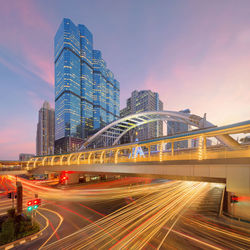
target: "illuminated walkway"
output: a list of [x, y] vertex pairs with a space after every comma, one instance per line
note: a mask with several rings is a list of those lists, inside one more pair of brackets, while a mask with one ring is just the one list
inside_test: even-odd
[[[250, 166], [249, 162], [250, 156], [250, 149], [249, 145], [240, 145], [233, 148], [225, 146], [216, 146], [206, 147], [206, 139], [222, 135], [230, 135], [240, 133], [248, 133], [250, 130], [250, 121], [246, 121], [239, 123], [226, 126], [203, 129], [203, 130], [192, 131], [172, 136], [167, 136], [150, 140], [104, 148], [89, 150], [68, 154], [39, 157], [32, 158], [28, 163], [28, 169], [35, 169], [39, 167], [40, 171], [77, 171], [101, 173], [119, 173], [141, 175], [145, 174], [152, 175], [165, 176], [172, 179], [179, 177], [186, 178], [190, 180], [200, 180], [226, 182], [228, 191], [244, 193], [250, 194]], [[173, 146], [175, 142], [193, 139], [198, 139], [199, 143], [198, 148], [175, 150]], [[167, 151], [165, 150], [167, 142], [172, 144], [171, 150]], [[142, 150], [143, 154], [137, 154], [138, 149]]]
[[[237, 146], [233, 149], [225, 146], [216, 146], [206, 147], [206, 139], [222, 135], [241, 133], [246, 133], [250, 131], [250, 121], [225, 126], [194, 131], [184, 133], [171, 136], [167, 136], [139, 142], [119, 145], [111, 147], [86, 150], [82, 152], [78, 152], [67, 154], [46, 156], [42, 157], [33, 157], [28, 163], [28, 167], [63, 165], [82, 164], [99, 164], [114, 163], [116, 164], [130, 162], [157, 162], [177, 160], [193, 160], [216, 159], [245, 158], [250, 157], [250, 147], [246, 145]], [[196, 148], [177, 150], [174, 149], [174, 143], [193, 139], [198, 139], [198, 147]], [[172, 146], [170, 151], [165, 150], [167, 143], [171, 143]], [[139, 148], [143, 149], [144, 155], [136, 154]]]

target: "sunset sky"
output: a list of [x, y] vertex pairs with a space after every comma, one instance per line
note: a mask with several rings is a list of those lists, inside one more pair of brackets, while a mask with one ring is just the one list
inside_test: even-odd
[[54, 107], [54, 85], [53, 40], [58, 27], [64, 17], [69, 18], [76, 24], [85, 24], [94, 35], [94, 48], [102, 50], [102, 55], [120, 83], [121, 108], [125, 107], [125, 102], [133, 90], [150, 89], [159, 93], [161, 99], [164, 103], [164, 109], [176, 111], [187, 108], [193, 113], [202, 116], [205, 112], [209, 121], [217, 125], [223, 125], [250, 119], [250, 0], [211, 0], [207, 1], [195, 0], [75, 0], [68, 1], [59, 0], [0, 0], [0, 22], [1, 26], [0, 41], [0, 105], [0, 159], [17, 159], [20, 153], [35, 153], [36, 126], [38, 119], [38, 111], [44, 100], [48, 100]]

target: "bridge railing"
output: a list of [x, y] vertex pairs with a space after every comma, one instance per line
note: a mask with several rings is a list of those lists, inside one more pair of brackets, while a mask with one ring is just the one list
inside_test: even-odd
[[[93, 150], [95, 151], [89, 151], [78, 153], [66, 154], [68, 155], [49, 156], [41, 158], [35, 158], [29, 162], [29, 168], [33, 167], [44, 166], [52, 166], [59, 165], [63, 166], [67, 165], [94, 164], [114, 164], [131, 162], [153, 162], [170, 161], [193, 160], [218, 159], [243, 158], [250, 157], [250, 146], [242, 146], [234, 150], [224, 147], [205, 147], [185, 149], [180, 149], [162, 150], [165, 148], [165, 144], [152, 144], [148, 145], [142, 145], [124, 146], [112, 148]], [[139, 147], [143, 148], [143, 154], [138, 154], [136, 153]]]

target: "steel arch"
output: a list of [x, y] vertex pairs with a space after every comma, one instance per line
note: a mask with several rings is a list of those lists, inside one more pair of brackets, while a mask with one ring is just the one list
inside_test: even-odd
[[[148, 112], [143, 112], [130, 115], [122, 118], [118, 120], [114, 121], [103, 128], [95, 134], [88, 138], [86, 142], [80, 147], [79, 151], [83, 150], [88, 146], [101, 139], [110, 139], [112, 145], [116, 145], [119, 141], [123, 135], [124, 135], [130, 130], [141, 125], [156, 121], [172, 121], [184, 123], [195, 127], [200, 129], [203, 128], [213, 127], [214, 125], [206, 120], [206, 119], [196, 115], [181, 112], [171, 111], [146, 111]], [[227, 145], [232, 144], [236, 145], [236, 142], [229, 136], [221, 136], [217, 138], [223, 143]]]

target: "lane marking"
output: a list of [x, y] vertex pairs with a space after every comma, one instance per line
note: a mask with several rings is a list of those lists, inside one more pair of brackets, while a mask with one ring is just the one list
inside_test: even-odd
[[58, 225], [54, 231], [46, 241], [42, 244], [38, 250], [39, 250], [44, 246], [46, 245], [48, 241], [52, 238], [57, 231], [61, 225], [63, 221], [63, 217], [58, 213], [52, 210], [45, 208], [41, 208], [39, 209], [46, 210], [55, 214], [59, 217], [60, 221]]
[[[46, 217], [41, 213], [37, 210], [36, 212], [45, 219], [46, 223], [46, 226], [40, 231], [39, 232], [41, 235], [42, 233], [49, 225], [49, 220], [46, 218], [48, 217]], [[40, 207], [40, 209], [41, 209], [41, 208]]]
[[19, 242], [19, 244], [23, 244], [27, 241], [25, 240], [23, 240]]

